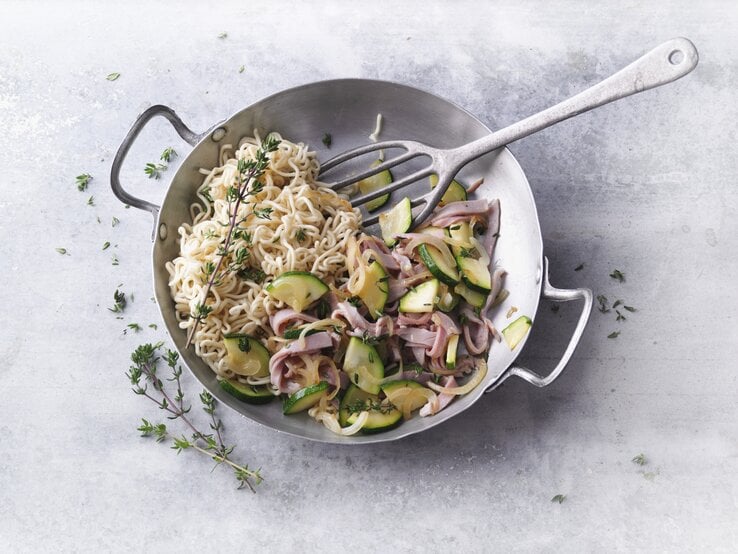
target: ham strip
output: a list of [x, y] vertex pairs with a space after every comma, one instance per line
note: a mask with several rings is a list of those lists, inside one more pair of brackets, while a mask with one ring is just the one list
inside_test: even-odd
[[359, 312], [357, 308], [348, 302], [340, 302], [331, 315], [331, 318], [336, 319], [340, 318], [346, 321], [352, 330], [347, 333], [353, 336], [361, 336], [366, 333], [371, 336], [376, 337], [383, 335], [389, 335], [393, 334], [393, 322], [391, 317], [387, 315], [382, 316], [376, 322], [371, 323], [364, 318]]
[[484, 234], [483, 246], [489, 257], [492, 259], [495, 245], [498, 237], [500, 226], [500, 206], [499, 199], [494, 199], [489, 202], [489, 208], [485, 236]]
[[294, 324], [305, 323], [311, 323], [317, 321], [317, 318], [309, 315], [298, 312], [289, 308], [285, 308], [278, 311], [269, 317], [271, 327], [275, 335], [282, 336], [286, 330]]
[[480, 199], [471, 201], [460, 201], [452, 202], [437, 210], [430, 222], [431, 225], [437, 227], [447, 227], [452, 224], [462, 220], [467, 220], [474, 216], [480, 217], [487, 215], [490, 209], [490, 205], [486, 199]]
[[285, 380], [289, 378], [290, 369], [287, 364], [287, 360], [292, 357], [301, 354], [315, 353], [324, 348], [332, 347], [333, 341], [329, 334], [325, 332], [321, 332], [305, 337], [303, 341], [297, 340], [289, 343], [275, 354], [271, 358], [269, 363], [271, 383], [282, 392], [289, 392], [290, 384]]
[[380, 240], [373, 236], [366, 236], [361, 240], [360, 245], [361, 251], [371, 250], [384, 268], [388, 271], [400, 271], [400, 263], [392, 254], [385, 244]]
[[[440, 393], [434, 401], [430, 401], [423, 406], [420, 410], [419, 415], [423, 417], [434, 415], [442, 410], [451, 403], [455, 396], [450, 394]], [[449, 376], [442, 379], [442, 387], [452, 388], [457, 386], [454, 376]]]
[[436, 342], [437, 333], [426, 329], [415, 327], [401, 327], [396, 330], [396, 334], [412, 347], [421, 347], [432, 348]]
[[469, 308], [464, 308], [461, 313], [466, 317], [466, 321], [463, 325], [463, 335], [465, 344], [468, 352], [473, 355], [478, 355], [485, 351], [489, 345], [489, 330], [486, 324]]

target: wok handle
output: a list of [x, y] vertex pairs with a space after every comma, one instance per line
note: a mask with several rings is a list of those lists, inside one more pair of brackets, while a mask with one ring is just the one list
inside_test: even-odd
[[150, 212], [156, 221], [160, 206], [133, 196], [124, 190], [120, 182], [119, 176], [121, 167], [132, 145], [141, 131], [152, 118], [159, 116], [164, 117], [174, 128], [180, 137], [194, 147], [205, 134], [197, 134], [188, 128], [176, 113], [170, 107], [163, 105], [155, 105], [142, 112], [133, 124], [120, 145], [112, 164], [110, 179], [112, 190], [116, 197], [125, 204]]
[[543, 270], [544, 280], [541, 297], [558, 302], [565, 302], [582, 299], [583, 303], [582, 311], [572, 336], [563, 355], [553, 370], [547, 376], [542, 376], [535, 372], [519, 366], [512, 366], [494, 383], [484, 392], [491, 392], [510, 376], [517, 376], [538, 387], [543, 387], [549, 385], [561, 374], [571, 358], [583, 334], [593, 307], [593, 294], [591, 290], [586, 288], [574, 289], [560, 289], [552, 286], [549, 281], [548, 272], [548, 261], [545, 257]]

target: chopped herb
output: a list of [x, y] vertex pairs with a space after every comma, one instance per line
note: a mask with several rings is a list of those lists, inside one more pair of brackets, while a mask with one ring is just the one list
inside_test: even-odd
[[558, 502], [556, 503], [562, 504], [566, 498], [566, 495], [558, 494], [551, 499], [552, 504]]
[[453, 231], [458, 230], [461, 228], [460, 225], [454, 225], [449, 228], [449, 230]]
[[251, 345], [249, 339], [246, 337], [241, 337], [238, 341], [238, 346], [240, 351], [245, 352], [250, 352], [251, 350]]
[[152, 178], [158, 180], [161, 176], [161, 171], [166, 170], [168, 165], [162, 164], [147, 163], [144, 170], [145, 174], [151, 179]]
[[125, 335], [128, 329], [133, 331], [137, 333], [141, 331], [142, 329], [140, 325], [136, 323], [129, 323], [127, 326], [127, 330], [123, 330]]
[[460, 256], [463, 258], [469, 258], [478, 259], [480, 255], [477, 249], [473, 247], [472, 248], [468, 248], [462, 247], [460, 251]]
[[636, 312], [637, 310], [637, 309], [631, 306], [623, 305], [624, 309], [630, 312]]
[[583, 263], [574, 268], [574, 271], [581, 271], [584, 267], [584, 263]]
[[103, 251], [110, 247], [110, 242], [108, 242], [106, 241], [103, 245], [102, 249]]
[[352, 296], [347, 299], [349, 303], [356, 307], [361, 307], [362, 303], [361, 299], [357, 296]]
[[357, 373], [354, 374], [354, 379], [353, 379], [355, 384], [358, 384], [359, 380], [359, 374]]
[[298, 229], [295, 234], [295, 237], [298, 242], [302, 243], [306, 238], [306, 236], [305, 232], [303, 228], [298, 228]]
[[245, 66], [243, 65], [242, 64], [239, 68], [238, 73], [243, 73], [245, 69]]
[[605, 313], [609, 312], [610, 310], [607, 306], [607, 302], [608, 302], [607, 298], [603, 295], [598, 295], [596, 298], [599, 304], [598, 308], [600, 312]]
[[211, 190], [212, 189], [209, 188], [201, 190], [199, 194], [209, 202], [212, 203], [213, 199], [211, 195]]
[[160, 160], [162, 160], [166, 162], [170, 162], [171, 160], [172, 159], [178, 156], [177, 152], [171, 147], [166, 147], [160, 156]]
[[327, 318], [330, 313], [330, 305], [325, 299], [320, 299], [316, 306], [316, 314], [319, 319], [323, 319]]
[[614, 339], [618, 337], [620, 333], [620, 331], [614, 331], [607, 336], [607, 338], [612, 339]]
[[615, 269], [609, 276], [612, 278], [617, 280], [622, 283], [625, 279], [625, 274], [620, 271], [621, 270]]
[[260, 269], [248, 267], [240, 270], [237, 274], [240, 277], [248, 281], [251, 281], [257, 283], [262, 283], [266, 277], [266, 273]]
[[616, 316], [616, 321], [623, 321], [627, 319], [626, 317], [622, 315], [622, 313], [618, 310], [616, 310], [617, 318]]
[[119, 265], [119, 261], [116, 255], [113, 255], [111, 259], [111, 262], [113, 266], [117, 266]]
[[126, 297], [124, 292], [117, 289], [114, 293], [114, 305], [112, 308], [108, 308], [110, 312], [117, 313], [122, 313], [127, 304]]
[[152, 323], [148, 325], [148, 327], [154, 330], [157, 330], [158, 328], [157, 324]]
[[647, 464], [647, 460], [644, 455], [645, 454], [641, 453], [634, 457], [633, 457], [631, 461], [636, 464], [640, 466], [643, 466]]
[[90, 196], [87, 201], [87, 205], [94, 206], [94, 196]]
[[119, 72], [115, 72], [108, 74], [106, 78], [109, 81], [114, 81], [118, 79], [121, 75]]
[[223, 39], [227, 38], [228, 34], [227, 32], [221, 32], [216, 38]]
[[332, 143], [332, 138], [331, 134], [327, 133], [325, 133], [322, 139], [323, 144], [328, 148], [330, 148]]
[[617, 300], [613, 303], [612, 307], [613, 309], [618, 307], [618, 306], [622, 304], [622, 302], [621, 300]]
[[117, 217], [113, 217], [112, 220], [111, 226], [114, 227], [116, 227], [120, 222], [120, 221]]
[[267, 220], [271, 219], [271, 214], [273, 210], [272, 208], [268, 207], [266, 208], [257, 208], [253, 209], [253, 214], [258, 218]]
[[96, 218], [98, 224], [102, 223], [101, 222], [100, 218], [98, 215]]
[[86, 173], [76, 176], [76, 184], [79, 191], [83, 191], [87, 188], [89, 183], [92, 179], [92, 175]]
[[[396, 408], [387, 399], [379, 400], [365, 399], [367, 400], [356, 400], [348, 404], [342, 408], [350, 415], [366, 411], [376, 411], [382, 413], [389, 413]], [[358, 378], [358, 373], [354, 376]]]

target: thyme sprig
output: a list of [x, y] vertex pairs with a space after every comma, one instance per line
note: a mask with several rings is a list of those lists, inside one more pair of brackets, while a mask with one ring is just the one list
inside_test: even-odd
[[[131, 356], [132, 364], [126, 375], [130, 381], [134, 393], [149, 399], [162, 410], [168, 413], [168, 420], [181, 420], [188, 429], [188, 434], [172, 437], [172, 447], [178, 454], [185, 450], [191, 449], [207, 456], [216, 463], [216, 467], [225, 464], [232, 469], [240, 488], [246, 487], [255, 492], [254, 486], [263, 481], [260, 470], [250, 470], [248, 466], [237, 463], [230, 458], [236, 445], [226, 445], [223, 437], [223, 428], [221, 420], [216, 416], [216, 400], [206, 391], [199, 395], [204, 410], [210, 417], [210, 428], [215, 433], [204, 433], [196, 427], [190, 414], [192, 406], [187, 404], [181, 383], [182, 367], [178, 364], [179, 356], [177, 352], [166, 349], [164, 360], [172, 374], [167, 380], [175, 390], [173, 396], [157, 373], [160, 360], [159, 351], [163, 343], [140, 345]], [[154, 423], [142, 418], [142, 424], [137, 428], [143, 436], [155, 436], [157, 442], [162, 442], [168, 437], [169, 431], [164, 423]]]
[[156, 180], [160, 179], [162, 171], [166, 170], [168, 166], [166, 164], [158, 163], [152, 163], [150, 162], [145, 165], [144, 171], [147, 176]]
[[79, 191], [83, 191], [87, 189], [89, 183], [92, 179], [91, 175], [87, 173], [76, 176], [76, 184]]
[[[250, 254], [247, 248], [240, 247], [231, 253], [234, 239], [250, 242], [250, 237], [247, 232], [238, 227], [252, 215], [258, 218], [267, 219], [271, 217], [271, 208], [260, 209], [248, 199], [255, 196], [263, 190], [263, 184], [257, 180], [267, 168], [270, 160], [269, 154], [277, 150], [280, 141], [271, 136], [267, 136], [262, 142], [253, 159], [239, 159], [237, 166], [237, 181], [236, 186], [230, 186], [225, 194], [229, 204], [229, 218], [228, 229], [217, 250], [218, 259], [213, 270], [208, 266], [206, 273], [209, 277], [202, 299], [196, 305], [194, 312], [191, 316], [194, 320], [188, 334], [185, 348], [190, 346], [200, 322], [212, 312], [212, 308], [206, 304], [213, 286], [222, 276], [221, 271], [225, 260], [229, 257], [233, 260], [224, 267], [225, 272], [238, 272], [243, 270]], [[239, 219], [239, 209], [241, 205], [251, 206], [251, 210]]]

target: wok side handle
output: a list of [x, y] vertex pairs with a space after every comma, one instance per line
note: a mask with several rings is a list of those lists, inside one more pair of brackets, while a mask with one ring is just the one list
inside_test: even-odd
[[544, 281], [541, 297], [558, 302], [565, 302], [583, 299], [582, 311], [569, 343], [561, 358], [553, 370], [547, 376], [542, 376], [535, 372], [524, 367], [512, 366], [494, 383], [484, 392], [489, 393], [496, 388], [509, 377], [514, 375], [523, 379], [529, 383], [538, 387], [543, 387], [552, 383], [563, 371], [570, 360], [583, 334], [591, 313], [593, 305], [593, 294], [591, 290], [586, 288], [574, 289], [560, 289], [550, 285], [548, 273], [548, 260], [544, 258]]
[[204, 135], [198, 134], [189, 129], [175, 112], [166, 105], [153, 105], [138, 116], [120, 145], [113, 161], [110, 176], [111, 188], [116, 197], [123, 203], [151, 213], [156, 221], [160, 206], [134, 196], [124, 190], [120, 181], [120, 169], [131, 147], [142, 130], [151, 119], [158, 116], [163, 117], [170, 123], [181, 138], [194, 147]]

